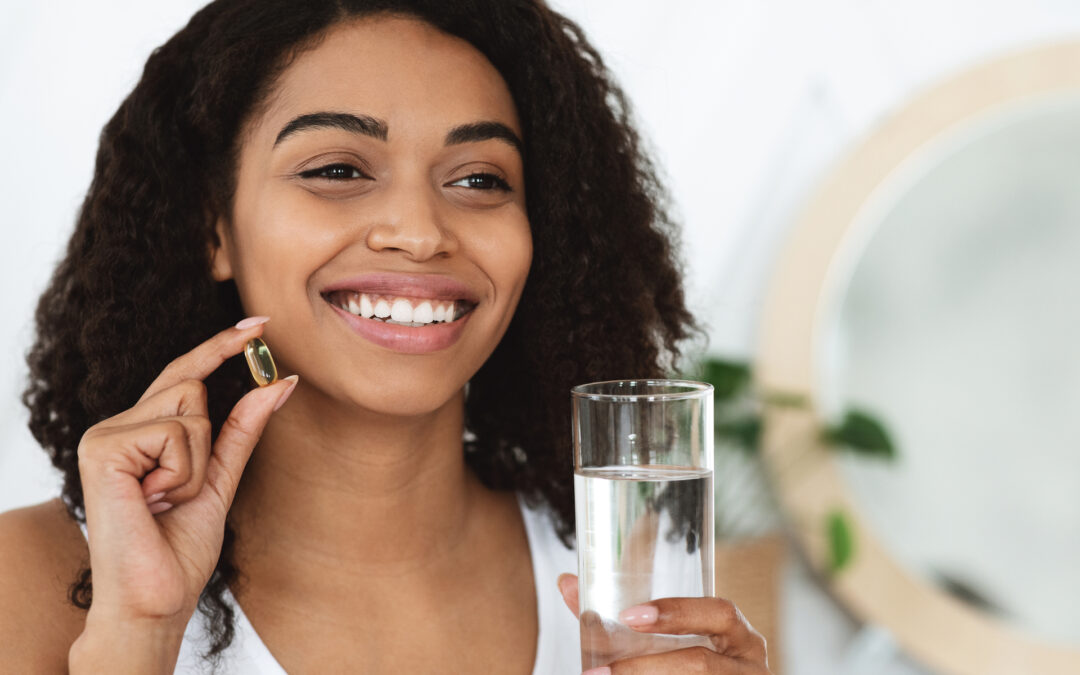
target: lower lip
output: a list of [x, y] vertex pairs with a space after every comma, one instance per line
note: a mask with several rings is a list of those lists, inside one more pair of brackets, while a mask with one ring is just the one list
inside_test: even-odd
[[445, 323], [432, 324], [421, 327], [404, 326], [358, 316], [344, 310], [331, 303], [327, 303], [349, 326], [353, 331], [372, 343], [393, 351], [406, 354], [424, 354], [443, 350], [454, 344], [459, 338], [466, 322], [472, 315], [471, 311], [456, 321]]

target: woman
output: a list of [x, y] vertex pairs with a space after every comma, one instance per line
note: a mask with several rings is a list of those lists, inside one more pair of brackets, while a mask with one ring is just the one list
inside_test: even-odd
[[[578, 657], [574, 615], [550, 610], [558, 572], [573, 569], [572, 512], [567, 406], [569, 386], [583, 381], [662, 374], [691, 328], [653, 173], [639, 151], [621, 96], [578, 28], [537, 1], [434, 2], [218, 0], [151, 56], [139, 84], [104, 130], [92, 184], [68, 250], [41, 302], [28, 392], [32, 431], [64, 475], [63, 500], [5, 514], [0, 521], [3, 661], [21, 672], [174, 672], [220, 664], [235, 672], [574, 672]], [[710, 634], [719, 651], [693, 649], [613, 663], [610, 673], [766, 672], [765, 645], [730, 604], [718, 599], [664, 599], [637, 611], [638, 631]], [[287, 379], [253, 391], [238, 353], [255, 336], [265, 338]], [[558, 589], [576, 612], [576, 579], [562, 575]], [[68, 594], [54, 579], [75, 580]]]

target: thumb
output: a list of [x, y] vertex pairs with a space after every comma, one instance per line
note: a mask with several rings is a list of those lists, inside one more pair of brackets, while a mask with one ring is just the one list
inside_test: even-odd
[[216, 441], [207, 468], [207, 484], [220, 498], [225, 512], [230, 507], [243, 471], [254, 447], [258, 441], [271, 414], [280, 407], [291, 394], [298, 381], [298, 375], [291, 375], [272, 385], [254, 389], [239, 400], [224, 423]]
[[577, 617], [579, 616], [579, 587], [577, 575], [567, 573], [559, 576], [557, 582], [565, 603], [572, 613]]

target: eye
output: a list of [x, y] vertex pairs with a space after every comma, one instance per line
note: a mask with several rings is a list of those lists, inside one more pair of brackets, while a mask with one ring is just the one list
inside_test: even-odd
[[509, 184], [499, 176], [489, 173], [477, 172], [449, 184], [450, 186], [457, 186], [480, 190], [497, 190], [509, 192], [512, 190]]
[[362, 178], [367, 178], [367, 176], [354, 166], [344, 163], [335, 163], [299, 172], [299, 176], [306, 179], [315, 178], [322, 178], [334, 181], [341, 181]]

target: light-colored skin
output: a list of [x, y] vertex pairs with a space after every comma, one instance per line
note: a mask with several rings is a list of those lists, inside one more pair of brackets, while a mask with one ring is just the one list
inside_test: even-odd
[[[289, 67], [243, 135], [233, 213], [218, 220], [220, 247], [214, 248], [214, 278], [235, 280], [248, 314], [271, 316], [269, 323], [229, 329], [170, 364], [134, 407], [89, 429], [79, 448], [94, 573], [94, 603], [85, 619], [64, 603], [64, 589], [88, 548], [56, 502], [0, 515], [0, 599], [9, 608], [0, 619], [0, 660], [29, 672], [63, 672], [70, 662], [71, 672], [172, 672], [183, 629], [217, 560], [226, 516], [237, 532], [236, 561], [245, 578], [231, 589], [264, 642], [287, 672], [532, 672], [537, 632], [535, 584], [555, 584], [555, 579], [533, 579], [527, 542], [514, 496], [485, 489], [465, 466], [462, 445], [465, 385], [497, 346], [516, 309], [532, 254], [521, 157], [511, 143], [498, 139], [446, 145], [446, 132], [461, 124], [495, 120], [522, 135], [511, 95], [497, 71], [470, 45], [415, 20], [381, 17], [341, 25]], [[481, 297], [459, 340], [445, 350], [419, 355], [398, 354], [368, 342], [349, 330], [318, 293], [330, 282], [368, 272], [444, 274], [469, 284]], [[744, 660], [692, 656], [711, 670], [683, 670], [687, 656], [665, 655], [613, 666], [614, 673], [765, 672], [763, 642], [719, 600], [680, 600], [660, 614], [662, 632], [714, 632]], [[237, 405], [220, 436], [211, 441], [201, 380], [258, 334], [270, 345], [281, 372], [300, 376], [249, 393]], [[279, 131], [298, 114], [344, 112], [385, 120], [390, 133], [386, 141], [339, 129], [305, 129], [274, 145]], [[329, 164], [355, 165], [365, 176], [339, 179], [299, 174]], [[494, 174], [509, 183], [508, 191], [462, 182], [476, 172]], [[576, 580], [561, 579], [569, 607], [576, 612]]]

